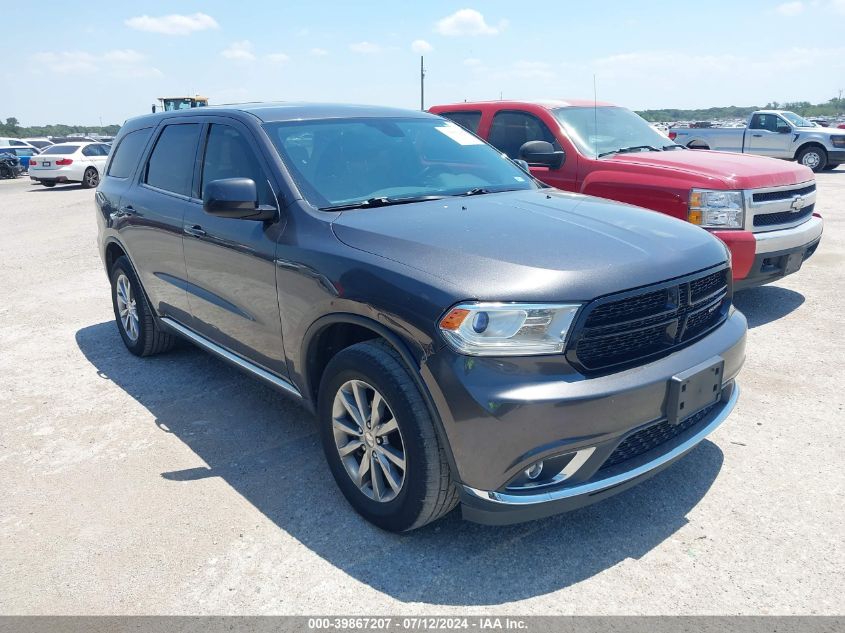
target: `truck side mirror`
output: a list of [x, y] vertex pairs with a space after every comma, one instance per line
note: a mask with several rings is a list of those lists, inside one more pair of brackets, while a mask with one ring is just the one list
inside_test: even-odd
[[275, 218], [277, 209], [258, 205], [257, 187], [254, 181], [248, 178], [228, 178], [210, 181], [203, 188], [203, 208], [205, 212], [218, 217], [237, 219], [260, 220], [270, 220]]
[[787, 134], [791, 133], [792, 129], [790, 127], [786, 126], [778, 126], [777, 128], [777, 132], [781, 134]]
[[519, 154], [519, 159], [526, 161], [531, 166], [544, 166], [553, 169], [559, 169], [565, 160], [565, 152], [562, 150], [555, 150], [552, 144], [546, 141], [528, 141], [520, 147]]

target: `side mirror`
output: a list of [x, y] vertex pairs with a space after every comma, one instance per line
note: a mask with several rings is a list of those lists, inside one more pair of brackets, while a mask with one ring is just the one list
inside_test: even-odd
[[551, 143], [537, 140], [539, 141], [529, 141], [522, 145], [519, 151], [519, 159], [526, 161], [529, 165], [536, 166], [545, 166], [551, 169], [559, 169], [565, 160], [565, 152], [561, 150], [556, 151]]
[[792, 130], [793, 129], [787, 126], [778, 126], [777, 128], [777, 132], [781, 134], [787, 134], [791, 133]]
[[203, 189], [203, 208], [205, 212], [218, 217], [255, 220], [270, 220], [276, 218], [276, 209], [272, 207], [259, 206], [257, 202], [258, 197], [256, 183], [250, 178], [228, 178], [208, 182]]

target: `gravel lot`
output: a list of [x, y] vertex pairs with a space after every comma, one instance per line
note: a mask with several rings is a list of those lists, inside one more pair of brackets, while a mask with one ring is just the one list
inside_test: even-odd
[[845, 207], [845, 168], [819, 175], [819, 208], [828, 223], [820, 249], [798, 274], [774, 285], [740, 293], [735, 300], [751, 325], [739, 407], [723, 426], [681, 462], [642, 485], [604, 503], [547, 520], [501, 529], [462, 523], [457, 513], [408, 536], [387, 535], [359, 519], [343, 500], [325, 466], [309, 413], [269, 388], [189, 345], [155, 359], [136, 359], [124, 349], [113, 322], [107, 281], [96, 252], [92, 192], [75, 187], [35, 188], [24, 178], [0, 184], [0, 614], [156, 614], [207, 613], [354, 614], [472, 613], [521, 614], [842, 614], [845, 549], [843, 442]]

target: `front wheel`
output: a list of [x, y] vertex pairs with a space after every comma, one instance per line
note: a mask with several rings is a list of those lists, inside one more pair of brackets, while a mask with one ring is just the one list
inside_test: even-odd
[[82, 184], [82, 188], [96, 188], [99, 183], [99, 173], [94, 167], [90, 167], [85, 170], [83, 177]]
[[397, 352], [385, 341], [366, 341], [342, 350], [328, 364], [321, 381], [318, 402], [319, 428], [324, 452], [337, 485], [353, 508], [366, 519], [385, 530], [403, 532], [418, 528], [443, 516], [457, 504], [457, 489], [453, 482], [444, 449], [422, 396]]
[[818, 173], [824, 170], [827, 164], [827, 152], [821, 147], [812, 146], [802, 149], [798, 154], [796, 160], [803, 165]]

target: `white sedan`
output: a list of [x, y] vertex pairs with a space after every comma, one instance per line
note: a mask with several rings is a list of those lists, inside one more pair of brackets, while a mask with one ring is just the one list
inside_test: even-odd
[[99, 184], [100, 176], [105, 167], [110, 146], [104, 143], [90, 142], [81, 142], [77, 143], [62, 143], [45, 148], [40, 154], [31, 158], [29, 165], [29, 174], [31, 179], [47, 187], [52, 187], [59, 183], [81, 183], [83, 188], [94, 188]]

